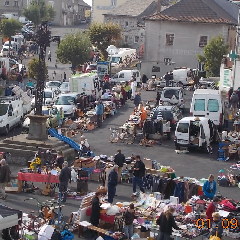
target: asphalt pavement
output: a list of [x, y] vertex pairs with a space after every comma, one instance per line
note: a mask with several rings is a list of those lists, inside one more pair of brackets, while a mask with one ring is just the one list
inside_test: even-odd
[[[109, 143], [110, 132], [109, 127], [117, 127], [121, 125], [126, 121], [133, 110], [134, 107], [132, 102], [128, 101], [126, 105], [118, 111], [116, 115], [109, 118], [104, 122], [102, 127], [89, 132], [84, 133], [96, 155], [103, 154], [110, 156], [115, 154], [118, 149], [121, 149], [125, 156], [130, 156], [133, 154], [139, 154], [142, 158], [146, 157], [159, 162], [164, 165], [168, 165], [175, 169], [177, 176], [186, 176], [200, 178], [207, 178], [210, 173], [211, 173], [217, 176], [220, 169], [228, 168], [233, 162], [221, 162], [217, 161], [216, 148], [213, 154], [207, 154], [199, 152], [194, 152], [183, 154], [176, 154], [173, 141], [173, 136], [171, 140], [164, 139], [162, 145], [155, 145], [151, 147], [145, 147], [138, 144], [114, 143]], [[6, 204], [7, 206], [23, 210], [25, 212], [38, 209], [35, 201], [24, 201], [24, 199], [34, 196], [41, 201], [52, 198], [39, 195], [35, 193], [9, 193], [6, 201], [0, 200], [0, 203]], [[52, 43], [51, 46], [52, 58], [51, 62], [47, 61], [49, 69], [49, 76], [50, 80], [53, 80], [53, 76], [51, 73], [55, 70], [57, 74], [54, 79], [61, 80], [64, 72], [66, 72], [68, 77], [70, 77], [71, 72], [69, 64], [63, 64], [57, 63], [57, 68], [55, 68], [56, 58], [54, 53], [57, 47], [56, 43]], [[129, 184], [119, 184], [117, 187], [117, 195], [114, 201], [129, 201], [132, 193], [132, 186]], [[224, 188], [218, 187], [218, 191], [224, 196], [232, 198], [240, 201], [240, 189], [236, 187], [232, 187]], [[63, 211], [65, 216], [69, 216], [72, 211], [77, 211], [80, 205], [80, 200], [68, 199]], [[152, 100], [156, 98], [156, 92], [148, 91], [142, 91], [142, 100]], [[89, 182], [89, 191], [95, 191], [100, 184], [96, 182]], [[186, 91], [185, 99], [188, 107], [190, 103], [192, 92]], [[54, 30], [55, 35], [62, 35], [66, 32], [65, 28], [58, 28]], [[15, 166], [11, 166], [12, 172], [16, 174], [21, 167]], [[69, 186], [74, 190], [76, 190], [76, 184], [73, 183]], [[10, 133], [15, 135], [18, 131]], [[71, 32], [71, 28], [67, 29]]]

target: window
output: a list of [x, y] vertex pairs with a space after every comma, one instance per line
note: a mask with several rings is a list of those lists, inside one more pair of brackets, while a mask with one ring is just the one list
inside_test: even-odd
[[5, 1], [5, 6], [9, 6], [9, 1]]
[[127, 20], [125, 23], [125, 27], [127, 27], [129, 24]]
[[189, 124], [187, 123], [179, 123], [178, 127], [177, 128], [177, 132], [184, 133], [188, 133]]
[[129, 42], [128, 41], [128, 36], [125, 36], [125, 43]]
[[139, 41], [139, 36], [135, 36], [134, 41], [136, 43], [140, 42]]
[[199, 45], [199, 47], [203, 47], [207, 45], [207, 43], [208, 37], [206, 36], [200, 36]]
[[173, 45], [174, 39], [174, 34], [166, 34], [166, 45], [170, 46]]
[[119, 76], [119, 78], [124, 78], [124, 73], [120, 73]]
[[219, 104], [217, 99], [209, 99], [208, 102], [208, 111], [211, 112], [218, 112], [219, 110]]
[[14, 1], [14, 6], [17, 7], [18, 7], [18, 1]]
[[195, 111], [205, 111], [205, 99], [195, 99], [194, 108]]
[[112, 6], [116, 6], [117, 4], [117, 0], [112, 0], [111, 3], [112, 1]]

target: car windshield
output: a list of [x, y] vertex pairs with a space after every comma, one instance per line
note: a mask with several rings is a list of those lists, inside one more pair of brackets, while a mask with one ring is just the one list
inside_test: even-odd
[[164, 98], [166, 98], [171, 99], [175, 94], [176, 99], [179, 99], [179, 90], [177, 89], [166, 89], [168, 90], [164, 90]]
[[0, 104], [0, 116], [2, 116], [6, 114], [8, 109], [8, 105], [6, 104]]
[[60, 89], [64, 89], [68, 88], [68, 83], [64, 82], [66, 83], [62, 83], [62, 84], [60, 88]]
[[177, 132], [184, 133], [188, 133], [189, 125], [188, 123], [179, 123], [177, 128]]
[[174, 117], [173, 118], [173, 113], [171, 111], [161, 110], [158, 110], [154, 111], [152, 118], [153, 119], [158, 119], [156, 118], [160, 115], [162, 115], [163, 120], [169, 121], [173, 119]]
[[52, 97], [52, 92], [44, 92], [44, 98], [52, 98], [53, 96]]
[[70, 96], [60, 96], [56, 102], [56, 105], [72, 105], [74, 102], [74, 97]]
[[111, 62], [116, 63], [120, 62], [120, 57], [112, 57], [111, 60]]
[[51, 87], [58, 87], [62, 84], [59, 82], [50, 82], [46, 84], [48, 85], [46, 86]]

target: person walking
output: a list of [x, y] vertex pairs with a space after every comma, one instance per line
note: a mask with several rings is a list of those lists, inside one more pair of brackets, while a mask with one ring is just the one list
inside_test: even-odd
[[129, 82], [126, 82], [124, 89], [126, 91], [127, 95], [127, 99], [131, 99], [131, 84], [130, 86]]
[[235, 112], [238, 106], [239, 102], [239, 98], [237, 93], [235, 92], [237, 91], [234, 91], [230, 98], [230, 108], [233, 112], [234, 115], [235, 113]]
[[49, 49], [48, 54], [48, 61], [52, 62], [51, 61], [51, 58], [52, 60], [51, 55], [51, 51]]
[[141, 160], [140, 156], [138, 155], [135, 157], [136, 161], [136, 162], [133, 167], [133, 191], [135, 194], [137, 185], [139, 186], [140, 190], [144, 193], [145, 191], [143, 187], [143, 178], [145, 175], [145, 165]]
[[64, 117], [64, 112], [62, 107], [61, 106], [60, 110], [57, 111], [57, 115], [58, 127], [61, 128], [63, 123]]
[[147, 84], [148, 78], [145, 73], [144, 75], [143, 73], [142, 78], [142, 88], [143, 90], [147, 88]]
[[61, 171], [59, 177], [59, 197], [58, 201], [61, 202], [66, 202], [67, 192], [68, 185], [69, 181], [71, 184], [71, 170], [68, 166], [68, 162], [66, 161], [64, 161], [62, 170]]
[[116, 187], [118, 183], [118, 173], [117, 175], [118, 170], [118, 166], [116, 165], [115, 165], [109, 174], [108, 179], [108, 202], [112, 204], [113, 202], [114, 197], [116, 193]]
[[206, 198], [213, 199], [216, 193], [216, 183], [214, 179], [214, 175], [210, 174], [208, 180], [204, 183], [203, 188], [204, 197]]
[[134, 100], [134, 104], [137, 109], [138, 107], [141, 102], [141, 93], [139, 92], [137, 93], [136, 94]]
[[56, 166], [60, 168], [61, 169], [62, 169], [64, 161], [63, 151], [62, 153], [62, 151], [58, 151], [57, 154], [57, 156], [55, 162]]
[[102, 126], [102, 120], [104, 111], [104, 107], [101, 101], [97, 101], [95, 102], [96, 104], [96, 108], [95, 108], [97, 119], [97, 126], [100, 127]]
[[132, 75], [131, 86], [131, 98], [134, 99], [136, 94], [137, 86], [136, 78], [133, 76]]
[[0, 162], [0, 192], [1, 196], [0, 197], [4, 200], [5, 200], [7, 196], [5, 190], [6, 185], [10, 182], [10, 178], [11, 172], [8, 164], [7, 164], [5, 159], [2, 159]]
[[124, 154], [122, 154], [121, 150], [118, 150], [116, 156], [115, 154], [114, 161], [117, 166], [118, 164], [118, 181], [120, 184], [121, 180], [121, 175], [123, 166], [125, 162], [125, 158]]
[[156, 223], [160, 226], [159, 229], [159, 236], [158, 240], [168, 240], [172, 239], [170, 237], [172, 233], [172, 229], [180, 230], [180, 229], [176, 224], [173, 214], [175, 211], [176, 210], [172, 207], [170, 207], [167, 211], [163, 212], [157, 220]]
[[132, 202], [129, 206], [129, 207], [126, 212], [125, 211], [123, 218], [124, 216], [124, 232], [127, 238], [127, 239], [131, 239], [133, 235], [134, 231], [134, 227], [133, 222], [136, 217], [135, 216], [134, 204]]
[[63, 82], [65, 82], [67, 78], [66, 76], [66, 72], [64, 72], [63, 75]]

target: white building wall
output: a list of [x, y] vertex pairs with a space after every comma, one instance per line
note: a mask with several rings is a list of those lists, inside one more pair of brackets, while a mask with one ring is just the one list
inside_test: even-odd
[[[227, 42], [228, 36], [228, 26], [220, 24], [210, 24], [188, 23], [167, 22], [153, 21], [146, 21], [145, 51], [145, 55], [144, 59], [142, 63], [142, 70], [149, 75], [154, 74], [158, 76], [162, 76], [168, 71], [172, 70], [176, 67], [183, 67], [198, 68], [197, 54], [203, 53], [203, 47], [199, 47], [200, 36], [208, 36], [208, 41], [212, 38], [216, 36], [222, 35]], [[173, 45], [169, 46], [166, 45], [166, 34], [174, 34], [174, 40]], [[164, 58], [170, 58], [175, 64], [169, 66], [164, 64]], [[160, 67], [160, 73], [152, 73], [152, 66], [156, 66]]]

